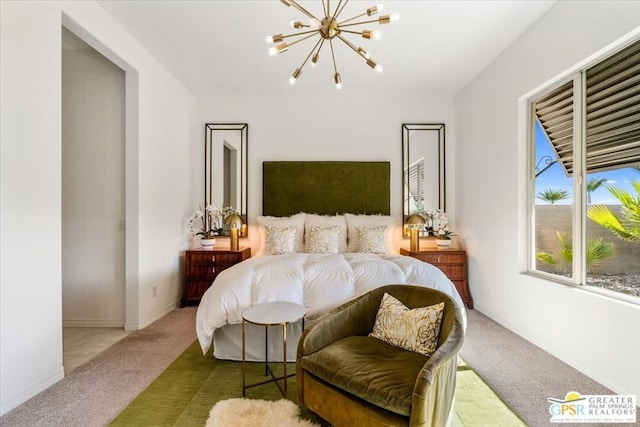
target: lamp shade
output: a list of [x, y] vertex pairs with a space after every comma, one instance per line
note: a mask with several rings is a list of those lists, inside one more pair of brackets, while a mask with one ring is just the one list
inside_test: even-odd
[[240, 228], [244, 222], [243, 218], [240, 215], [236, 214], [232, 214], [227, 216], [224, 220], [225, 224], [229, 224], [231, 228]]
[[405, 219], [405, 224], [410, 225], [421, 225], [426, 223], [425, 219], [420, 215], [416, 214], [412, 214]]

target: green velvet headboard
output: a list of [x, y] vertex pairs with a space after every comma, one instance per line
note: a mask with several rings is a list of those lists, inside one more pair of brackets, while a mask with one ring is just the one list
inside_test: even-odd
[[278, 216], [287, 216], [300, 212], [330, 215], [348, 213], [390, 215], [390, 162], [318, 161], [264, 161], [263, 166], [263, 215]]

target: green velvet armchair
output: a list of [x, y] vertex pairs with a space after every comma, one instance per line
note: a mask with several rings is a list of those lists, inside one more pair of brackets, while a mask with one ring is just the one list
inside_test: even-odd
[[[302, 334], [298, 345], [296, 371], [296, 383], [299, 402], [336, 427], [347, 426], [445, 426], [452, 410], [456, 379], [457, 354], [462, 345], [464, 336], [462, 311], [448, 295], [434, 289], [408, 285], [389, 285], [371, 291], [334, 309], [320, 318]], [[410, 309], [445, 303], [437, 349], [430, 357], [395, 347], [367, 335], [372, 331], [380, 303], [385, 292], [395, 297]]]

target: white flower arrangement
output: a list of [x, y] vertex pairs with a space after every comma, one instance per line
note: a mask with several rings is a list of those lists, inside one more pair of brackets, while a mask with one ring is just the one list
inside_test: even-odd
[[[231, 207], [226, 207], [222, 209], [217, 208], [214, 204], [209, 204], [203, 212], [201, 207], [192, 214], [188, 221], [189, 231], [193, 236], [202, 236], [202, 238], [212, 238], [215, 236], [221, 235], [223, 231], [224, 219], [231, 214], [237, 214], [237, 211]], [[199, 219], [201, 226], [199, 230], [196, 229], [196, 223]]]
[[448, 220], [446, 212], [439, 212], [437, 218], [437, 230], [435, 234], [437, 238], [444, 239], [449, 239], [452, 234], [448, 224]]
[[421, 216], [425, 219], [425, 224], [424, 226], [427, 232], [436, 236], [442, 239], [449, 239], [452, 234], [453, 234], [448, 225], [448, 220], [446, 212], [436, 209], [432, 209], [426, 210], [422, 209], [415, 212], [417, 214]]

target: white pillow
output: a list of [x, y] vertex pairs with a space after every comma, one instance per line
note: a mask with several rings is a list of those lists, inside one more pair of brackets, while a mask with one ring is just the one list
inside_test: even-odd
[[358, 235], [356, 230], [356, 226], [367, 228], [373, 228], [382, 226], [386, 226], [384, 236], [386, 253], [394, 253], [393, 242], [393, 231], [394, 219], [392, 216], [378, 215], [364, 215], [344, 214], [347, 222], [347, 235], [348, 239], [347, 252], [359, 252], [360, 245]]
[[295, 246], [297, 229], [293, 226], [282, 228], [266, 225], [264, 227], [265, 233], [264, 255], [277, 255], [295, 253]]
[[342, 215], [332, 215], [334, 216], [311, 214], [306, 214], [305, 219], [305, 236], [304, 236], [306, 248], [306, 252], [310, 252], [309, 247], [310, 238], [309, 233], [310, 227], [314, 227], [327, 228], [337, 226], [340, 230], [339, 253], [347, 252], [347, 223], [345, 217]]
[[295, 245], [295, 252], [304, 252], [304, 233], [305, 213], [300, 213], [287, 217], [259, 216], [257, 222], [259, 226], [261, 241], [261, 247], [257, 254], [258, 255], [263, 253], [265, 248], [265, 231], [264, 229], [266, 225], [279, 228], [284, 228], [292, 226], [296, 228]]
[[308, 253], [335, 254], [339, 253], [340, 249], [340, 230], [338, 226], [334, 226], [326, 228], [316, 227], [312, 226], [307, 229], [309, 238], [306, 242], [307, 250]]
[[365, 227], [356, 226], [356, 233], [357, 231], [359, 245], [358, 252], [369, 253], [382, 254], [386, 252], [385, 240], [384, 237], [387, 226], [381, 226], [369, 228]]
[[437, 348], [445, 303], [441, 302], [432, 306], [410, 309], [401, 302], [389, 294], [384, 293], [376, 318], [373, 330], [369, 335], [391, 345], [411, 351], [423, 354], [430, 358]]

